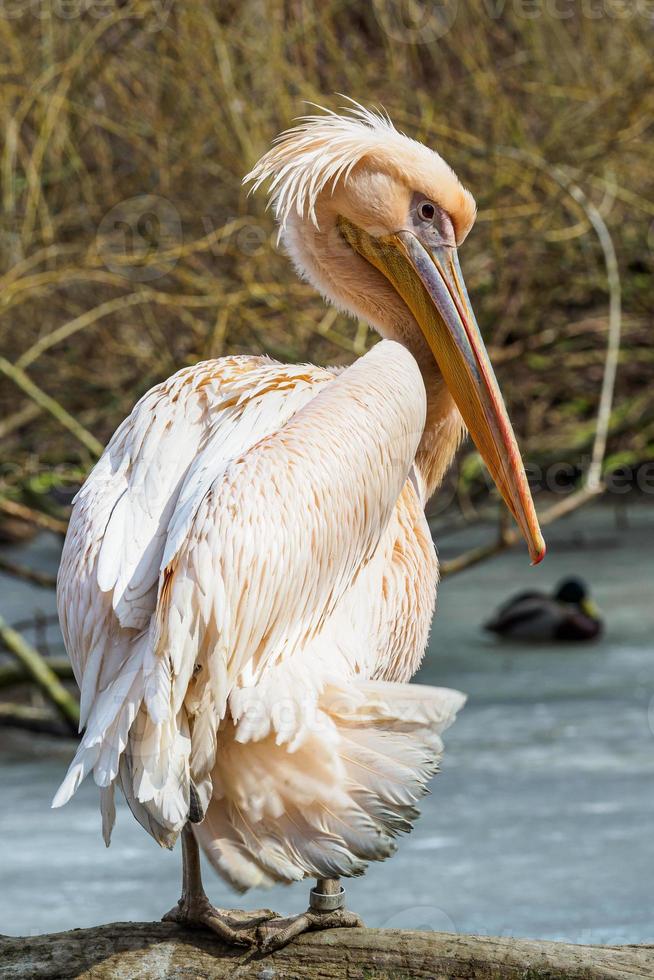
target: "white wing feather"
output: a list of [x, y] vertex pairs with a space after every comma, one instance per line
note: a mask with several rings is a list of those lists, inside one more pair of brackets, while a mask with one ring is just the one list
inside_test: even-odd
[[416, 363], [400, 345], [385, 341], [324, 388], [284, 426], [230, 462], [211, 483], [197, 479], [192, 467], [171, 523], [160, 587], [154, 653], [173, 665], [171, 704], [178, 711], [185, 696], [190, 671], [206, 662], [219, 719], [223, 717], [226, 701], [242, 671], [247, 670], [250, 683], [256, 683], [268, 666], [302, 651], [315, 638], [362, 567], [372, 558], [385, 531], [409, 473], [424, 426], [425, 396]]
[[[293, 880], [308, 874], [359, 874], [368, 859], [390, 855], [393, 835], [406, 826], [441, 750], [439, 735], [463, 700], [458, 693], [425, 688], [408, 695], [403, 686], [375, 681], [361, 687], [355, 675], [387, 677], [372, 637], [379, 612], [374, 602], [367, 637], [339, 636], [339, 623], [357, 621], [355, 585], [387, 594], [402, 591], [414, 543], [426, 574], [415, 614], [402, 596], [406, 636], [389, 637], [403, 680], [424, 643], [437, 575], [433, 548], [416, 515], [420, 509], [408, 476], [424, 426], [426, 393], [415, 361], [402, 346], [385, 340], [338, 377], [315, 368], [281, 366], [258, 358], [233, 358], [189, 368], [148, 393], [118, 430], [76, 502], [62, 560], [58, 596], [62, 628], [81, 690], [85, 735], [54, 805], [64, 803], [90, 769], [103, 789], [103, 833], [108, 841], [114, 814], [110, 787], [118, 780], [137, 819], [163, 844], [170, 846], [188, 817], [191, 781], [207, 817], [196, 831], [215, 866], [237, 887]], [[405, 513], [405, 528], [395, 512], [402, 494]]]
[[[58, 610], [64, 637], [81, 693], [81, 726], [87, 729], [67, 778], [54, 799], [57, 806], [65, 802], [100, 757], [99, 742], [106, 742], [105, 765], [95, 775], [104, 782], [115, 777], [124, 741], [123, 730], [147, 695], [157, 705], [157, 678], [150, 677], [140, 634], [147, 630], [156, 608], [158, 582], [168, 529], [186, 475], [193, 460], [207, 461], [204, 449], [211, 442], [213, 466], [227, 465], [227, 452], [241, 452], [283, 423], [322, 386], [330, 382], [333, 376], [320, 369], [300, 366], [287, 368], [259, 357], [235, 357], [201, 364], [181, 371], [146, 394], [115, 433], [106, 450], [76, 498], [58, 576]], [[113, 695], [116, 680], [125, 685], [128, 673], [132, 677], [123, 701]], [[103, 705], [109, 700], [116, 713], [108, 722]]]

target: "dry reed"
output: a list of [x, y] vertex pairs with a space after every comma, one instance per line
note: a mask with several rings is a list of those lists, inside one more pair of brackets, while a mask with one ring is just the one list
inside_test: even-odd
[[[260, 200], [247, 199], [240, 179], [277, 132], [302, 111], [302, 100], [338, 106], [337, 91], [386, 107], [399, 127], [439, 148], [474, 191], [480, 206], [478, 224], [461, 255], [470, 291], [528, 458], [543, 463], [563, 459], [582, 471], [590, 465], [607, 339], [608, 289], [603, 249], [586, 207], [565, 185], [576, 185], [601, 217], [618, 258], [623, 298], [622, 337], [604, 468], [654, 458], [654, 351], [650, 340], [652, 248], [654, 244], [653, 72], [646, 5], [580, 4], [376, 0], [367, 6], [350, 0], [247, 0], [241, 3], [195, 0], [59, 3], [16, 0], [0, 5], [1, 190], [3, 214], [0, 244], [0, 496], [42, 504], [56, 484], [77, 484], [112, 431], [146, 388], [185, 364], [230, 352], [265, 351], [279, 358], [326, 363], [351, 359], [373, 342], [365, 327], [326, 309], [274, 245], [272, 220]], [[478, 471], [469, 449], [459, 465], [460, 496]]]

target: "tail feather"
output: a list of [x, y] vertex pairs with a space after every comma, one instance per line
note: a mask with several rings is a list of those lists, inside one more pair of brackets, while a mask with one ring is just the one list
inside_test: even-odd
[[137, 801], [145, 807], [158, 824], [177, 834], [187, 821], [190, 807], [190, 769], [189, 762], [191, 747], [190, 733], [185, 710], [181, 710], [177, 716], [163, 724], [154, 723], [143, 706], [132, 727], [127, 752], [131, 775], [131, 790]]
[[[291, 752], [288, 743], [279, 744], [273, 734], [254, 742], [237, 742], [231, 723], [219, 731], [217, 760], [212, 775], [214, 791], [204, 822], [193, 829], [202, 846], [219, 873], [239, 890], [309, 877], [355, 876], [363, 873], [369, 860], [382, 860], [394, 853], [397, 834], [409, 831], [418, 813], [415, 805], [426, 792], [428, 780], [436, 773], [442, 750], [441, 732], [451, 723], [465, 699], [459, 692], [444, 689], [360, 681], [346, 690], [326, 687], [318, 701], [318, 715], [324, 712], [328, 725], [318, 722], [316, 731], [305, 736], [300, 746]], [[321, 740], [320, 731], [330, 730], [330, 740]]]
[[297, 673], [285, 669], [258, 692], [256, 687], [230, 697], [230, 712], [215, 733], [221, 705], [211, 681], [193, 680], [178, 711], [170, 692], [168, 714], [163, 710], [166, 675], [145, 662], [148, 639], [144, 633], [134, 641], [129, 671], [123, 671], [98, 695], [89, 710], [86, 731], [52, 806], [62, 806], [73, 794], [86, 774], [92, 771], [101, 791], [103, 837], [108, 846], [115, 818], [114, 783], [118, 783], [136, 819], [163, 846], [171, 848], [184, 824], [192, 817], [195, 834], [218, 872], [239, 890], [314, 877], [361, 875], [370, 860], [384, 860], [395, 851], [395, 837], [410, 830], [430, 778], [437, 772], [443, 748], [441, 737], [466, 699], [458, 692], [447, 689], [372, 681], [334, 679], [324, 670], [298, 688], [290, 702], [281, 695]]
[[226, 807], [217, 805], [215, 800], [208, 810], [202, 823], [193, 827], [194, 833], [210, 862], [218, 873], [232, 884], [237, 891], [243, 892], [253, 887], [271, 887], [277, 879], [266, 872], [254, 853], [247, 847], [241, 835], [230, 820]]
[[118, 775], [120, 757], [126, 745], [129, 731], [142, 698], [140, 668], [143, 655], [143, 642], [136, 642], [134, 650], [132, 668], [119, 674], [97, 697], [89, 714], [84, 735], [67, 773], [53, 800], [52, 806], [56, 808], [65, 804], [75, 792], [86, 775], [93, 770], [96, 782], [99, 786], [108, 787]]
[[116, 815], [114, 793], [114, 785], [113, 783], [108, 787], [104, 787], [100, 789], [100, 804], [102, 820], [102, 834], [105, 845], [109, 847], [111, 840], [112, 831], [115, 824]]
[[[135, 641], [130, 658], [130, 669], [122, 671], [96, 698], [89, 712], [85, 732], [67, 773], [53, 800], [52, 807], [59, 807], [68, 802], [86, 775], [92, 772], [97, 785], [107, 792], [102, 794], [103, 834], [105, 842], [109, 841], [113, 824], [112, 787], [118, 782], [135, 816], [160, 844], [170, 847], [188, 818], [190, 803], [190, 766], [191, 740], [185, 708], [176, 715], [159, 723], [148, 713], [144, 700], [147, 678], [142, 668], [149, 640], [145, 633]], [[210, 788], [203, 772], [196, 785], [201, 805], [209, 804]]]
[[120, 761], [120, 770], [116, 781], [121, 789], [132, 814], [139, 823], [157, 842], [161, 847], [172, 848], [177, 838], [177, 833], [162, 825], [136, 797], [133, 788], [133, 779], [128, 758], [124, 754]]

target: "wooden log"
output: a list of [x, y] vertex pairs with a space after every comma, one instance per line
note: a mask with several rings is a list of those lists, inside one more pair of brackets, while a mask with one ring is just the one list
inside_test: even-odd
[[0, 640], [7, 650], [14, 655], [58, 712], [72, 733], [77, 733], [79, 719], [79, 708], [77, 700], [69, 693], [41, 655], [20, 633], [10, 627], [0, 615]]
[[194, 931], [173, 924], [130, 922], [24, 938], [0, 938], [0, 976], [5, 980], [53, 980], [65, 977], [80, 980], [113, 980], [118, 977], [145, 980], [224, 980], [375, 980], [517, 980], [637, 980], [654, 977], [654, 946], [597, 947], [538, 941], [409, 931], [361, 929], [335, 930], [306, 934], [272, 955], [226, 947], [209, 933]]

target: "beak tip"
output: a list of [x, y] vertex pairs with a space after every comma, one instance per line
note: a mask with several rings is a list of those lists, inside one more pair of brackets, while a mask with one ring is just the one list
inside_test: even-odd
[[544, 540], [541, 538], [532, 550], [530, 554], [532, 566], [538, 565], [544, 558], [546, 554], [546, 546]]

